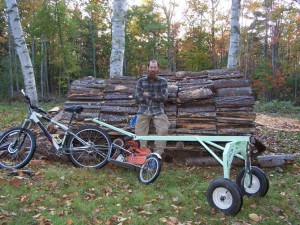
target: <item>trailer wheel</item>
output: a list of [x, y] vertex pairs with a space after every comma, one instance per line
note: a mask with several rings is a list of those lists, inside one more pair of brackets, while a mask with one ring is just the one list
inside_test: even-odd
[[243, 202], [243, 197], [239, 188], [236, 183], [235, 183], [229, 179], [225, 178], [220, 178], [213, 180], [210, 184], [207, 190], [207, 199], [210, 206], [218, 210], [219, 210], [228, 215], [233, 215], [237, 214], [240, 210], [242, 206]]
[[268, 191], [269, 187], [269, 182], [264, 172], [259, 168], [255, 166], [251, 167], [252, 178], [251, 187], [247, 186], [247, 183], [245, 174], [245, 168], [241, 169], [238, 174], [236, 180], [236, 182], [240, 189], [243, 195], [251, 196], [253, 195], [257, 195], [262, 197], [266, 195]]

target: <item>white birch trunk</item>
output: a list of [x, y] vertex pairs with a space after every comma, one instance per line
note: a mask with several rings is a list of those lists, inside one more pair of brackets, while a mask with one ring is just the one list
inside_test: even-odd
[[125, 27], [126, 5], [126, 0], [114, 0], [113, 5], [112, 27], [112, 47], [110, 59], [110, 78], [123, 76], [123, 64], [124, 60], [125, 44]]
[[228, 58], [227, 68], [230, 69], [236, 69], [238, 68], [239, 60], [239, 52], [240, 46], [239, 48], [240, 30], [240, 26], [239, 22], [240, 12], [241, 0], [232, 0], [231, 15], [231, 24], [230, 41], [230, 45], [229, 49]]
[[31, 99], [33, 104], [37, 105], [38, 103], [37, 93], [36, 88], [36, 84], [33, 70], [32, 63], [30, 58], [29, 53], [25, 40], [21, 24], [18, 10], [18, 6], [16, 2], [16, 0], [6, 0], [6, 4], [8, 11], [9, 21], [16, 48], [16, 52], [17, 52], [19, 58], [24, 79], [24, 83], [26, 92]]

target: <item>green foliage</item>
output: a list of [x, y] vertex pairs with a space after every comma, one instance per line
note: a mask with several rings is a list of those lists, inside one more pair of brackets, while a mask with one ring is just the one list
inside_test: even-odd
[[[22, 101], [20, 102], [6, 103], [2, 102], [0, 105], [0, 115], [1, 113], [0, 122], [0, 131], [16, 126], [20, 126], [27, 115], [27, 104]], [[56, 106], [60, 106], [60, 107], [64, 104], [61, 102], [54, 102], [50, 103], [40, 103], [41, 107], [45, 109], [46, 111], [51, 109], [55, 107]], [[23, 99], [23, 96], [19, 96], [20, 100]]]
[[[45, 95], [58, 94], [62, 95], [68, 92], [68, 85], [74, 80], [87, 76], [108, 77], [109, 73], [111, 41], [111, 19], [112, 9], [110, 0], [96, 1], [84, 1], [74, 6], [65, 1], [27, 0], [17, 1], [22, 25], [33, 62], [36, 81], [39, 90], [45, 90]], [[218, 1], [210, 2], [202, 0], [186, 0], [186, 14], [181, 21], [167, 21], [162, 9], [161, 1], [145, 0], [137, 6], [133, 0], [127, 9], [126, 20], [126, 46], [124, 64], [124, 75], [137, 76], [142, 74], [149, 59], [156, 59], [160, 61], [162, 70], [172, 69], [194, 71], [226, 67], [229, 42], [230, 15]], [[298, 98], [300, 88], [299, 83], [299, 57], [300, 45], [298, 30], [300, 23], [299, 11], [295, 2], [288, 4], [281, 2], [275, 7], [271, 7], [271, 2], [259, 0], [245, 3], [242, 7], [244, 17], [252, 20], [252, 24], [241, 27], [241, 39], [240, 70], [246, 74], [248, 79], [252, 82], [257, 99], [280, 100], [289, 100]], [[17, 59], [14, 50], [9, 60], [8, 53], [8, 37], [6, 13], [3, 9], [0, 13], [0, 92], [7, 97], [11, 88], [17, 92], [23, 84]], [[12, 85], [9, 77], [11, 68], [13, 68], [13, 74]], [[11, 44], [11, 50], [16, 48]], [[166, 9], [171, 5], [165, 4]], [[0, 2], [4, 6], [5, 0]]]
[[166, 56], [166, 52], [167, 47], [166, 42], [164, 35], [167, 28], [161, 14], [157, 12], [154, 12], [154, 8], [153, 2], [149, 1], [141, 6], [135, 6], [130, 10], [127, 11], [126, 29], [126, 64], [128, 69], [127, 73], [135, 75], [139, 75], [142, 74], [146, 64], [147, 64], [150, 59], [154, 59], [159, 60], [161, 64], [161, 68], [167, 68], [166, 63], [164, 59]]
[[256, 112], [271, 113], [281, 114], [285, 115], [289, 114], [289, 116], [293, 116], [298, 117], [300, 116], [300, 107], [294, 105], [292, 102], [288, 101], [283, 101], [273, 100], [268, 102], [260, 101], [256, 102], [255, 106], [255, 110]]

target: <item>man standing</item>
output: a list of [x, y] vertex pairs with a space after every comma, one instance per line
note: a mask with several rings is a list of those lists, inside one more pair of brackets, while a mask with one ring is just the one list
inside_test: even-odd
[[[156, 133], [161, 136], [168, 134], [168, 129], [170, 124], [167, 116], [164, 111], [164, 103], [168, 97], [168, 84], [166, 80], [158, 76], [159, 68], [159, 63], [155, 60], [151, 60], [147, 67], [147, 77], [143, 77], [138, 80], [136, 87], [135, 98], [138, 105], [137, 120], [135, 127], [135, 134], [139, 136], [143, 136], [148, 135], [149, 131], [149, 126], [152, 119], [156, 129]], [[155, 141], [155, 147], [154, 152], [162, 155], [166, 146], [166, 141]], [[141, 141], [141, 147], [147, 147], [147, 141]]]

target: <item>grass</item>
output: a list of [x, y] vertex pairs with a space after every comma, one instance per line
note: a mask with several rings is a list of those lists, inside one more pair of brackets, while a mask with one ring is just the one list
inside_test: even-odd
[[[0, 106], [0, 111], [1, 115], [0, 120], [0, 131], [3, 130], [16, 126], [20, 126], [27, 114], [27, 104], [24, 102], [14, 102], [10, 104], [6, 103], [1, 103]], [[50, 110], [52, 108], [56, 106], [61, 106], [64, 104], [62, 103], [41, 103], [41, 105], [40, 106], [46, 110]]]
[[[235, 216], [227, 216], [212, 209], [208, 204], [206, 198], [206, 190], [210, 182], [215, 178], [222, 176], [221, 167], [207, 167], [201, 168], [189, 167], [179, 164], [163, 164], [162, 172], [154, 183], [146, 186], [139, 183], [136, 172], [109, 164], [100, 170], [82, 169], [76, 168], [69, 164], [64, 164], [45, 161], [36, 165], [29, 164], [25, 169], [29, 169], [33, 174], [32, 178], [22, 173], [17, 176], [6, 176], [12, 171], [2, 170], [0, 177], [1, 190], [0, 199], [0, 224], [144, 224], [256, 224], [252, 215], [256, 215], [259, 220], [258, 224], [297, 224], [300, 218], [299, 186], [300, 182], [300, 162], [287, 167], [282, 170], [266, 169], [265, 173], [269, 177], [270, 187], [268, 194], [264, 197], [244, 197], [244, 203], [241, 211]], [[232, 172], [233, 178], [240, 168], [233, 168]]]
[[[118, 224], [245, 224], [299, 224], [300, 216], [299, 186], [300, 182], [300, 162], [298, 158], [293, 165], [288, 165], [282, 169], [276, 168], [264, 169], [270, 183], [270, 187], [266, 196], [262, 197], [254, 196], [250, 197], [244, 196], [242, 209], [236, 216], [227, 216], [213, 209], [208, 205], [206, 195], [207, 188], [212, 180], [222, 176], [223, 172], [221, 167], [190, 167], [176, 163], [171, 164], [163, 163], [162, 172], [154, 183], [146, 186], [138, 183], [137, 172], [109, 164], [101, 170], [81, 169], [73, 167], [71, 163], [60, 163], [51, 161], [32, 161], [24, 169], [32, 172], [32, 178], [21, 171], [15, 176], [9, 176], [11, 171], [2, 169], [0, 176], [0, 224], [105, 224], [109, 225]], [[1, 104], [0, 112], [10, 114], [14, 111], [14, 119], [6, 120], [0, 118], [1, 129], [9, 127], [16, 121], [21, 121], [26, 113], [25, 103], [15, 103], [9, 107]], [[281, 148], [283, 141], [291, 143], [296, 142], [287, 133], [283, 138], [279, 138], [273, 145], [278, 147], [278, 152], [284, 153], [289, 150]], [[235, 181], [235, 176], [241, 168], [231, 168], [231, 179]], [[47, 104], [44, 108], [49, 109], [54, 106]], [[296, 146], [292, 145], [295, 152]]]
[[294, 104], [292, 102], [288, 101], [284, 101], [272, 100], [274, 101], [266, 102], [260, 101], [256, 102], [255, 107], [255, 111], [258, 112], [272, 114], [287, 116], [290, 118], [299, 118], [300, 116], [300, 107], [298, 106], [294, 106]]

